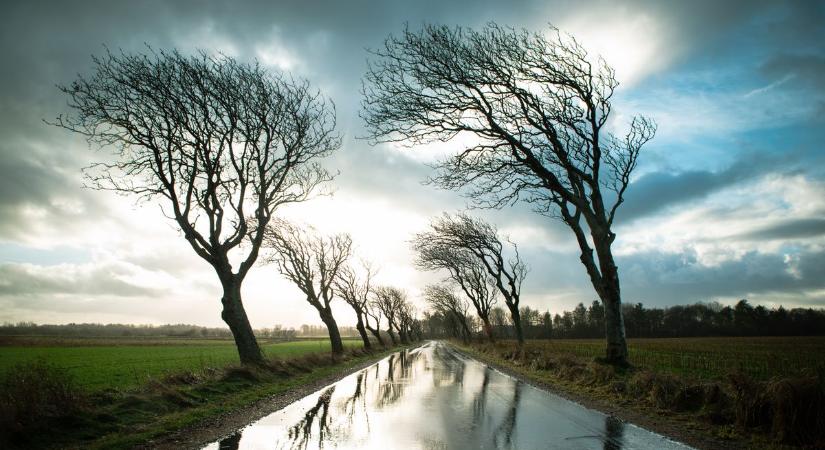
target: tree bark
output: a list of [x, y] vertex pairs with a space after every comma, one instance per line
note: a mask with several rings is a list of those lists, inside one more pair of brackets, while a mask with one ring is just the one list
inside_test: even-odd
[[362, 339], [363, 343], [365, 349], [370, 350], [372, 347], [363, 322], [362, 315], [357, 313], [357, 322], [356, 327]]
[[329, 336], [331, 344], [331, 350], [334, 355], [339, 355], [343, 353], [344, 349], [339, 330], [329, 307], [319, 310], [319, 314], [321, 319], [328, 329]]
[[242, 283], [233, 276], [224, 277], [223, 288], [224, 292], [221, 300], [223, 307], [221, 314], [222, 319], [229, 327], [234, 339], [238, 351], [241, 364], [247, 365], [254, 364], [263, 364], [264, 358], [256, 339], [242, 303], [240, 288]]
[[483, 327], [484, 331], [488, 338], [489, 342], [495, 342], [495, 336], [494, 338], [493, 328], [490, 323], [488, 317], [482, 317]]
[[365, 325], [366, 329], [374, 336], [375, 336], [379, 343], [382, 347], [386, 347], [386, 344], [383, 338], [380, 334], [380, 330], [376, 328], [373, 328], [368, 325]]
[[520, 312], [517, 306], [512, 304], [508, 302], [507, 306], [510, 311], [516, 334], [516, 337], [518, 344], [520, 347], [524, 345], [524, 341], [523, 330], [520, 316]]
[[617, 268], [614, 262], [609, 242], [597, 242], [596, 246], [601, 268], [602, 278], [602, 288], [600, 296], [605, 309], [605, 335], [607, 343], [606, 360], [612, 364], [627, 365], [628, 354], [621, 302], [620, 285]]

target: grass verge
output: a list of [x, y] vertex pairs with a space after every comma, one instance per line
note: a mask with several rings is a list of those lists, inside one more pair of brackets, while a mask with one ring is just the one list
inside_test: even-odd
[[41, 361], [24, 363], [7, 372], [0, 381], [0, 448], [75, 448], [94, 449], [127, 448], [156, 439], [177, 430], [231, 412], [256, 401], [287, 392], [355, 366], [378, 359], [397, 349], [372, 352], [350, 349], [344, 356], [334, 359], [327, 354], [314, 353], [285, 359], [271, 359], [265, 367], [251, 368], [234, 365], [171, 373], [134, 388], [124, 390], [112, 389], [90, 392], [82, 389], [65, 369]]
[[600, 363], [593, 359], [560, 352], [553, 352], [538, 343], [528, 342], [523, 350], [519, 350], [514, 342], [473, 344], [451, 343], [458, 349], [476, 358], [539, 384], [549, 386], [577, 400], [585, 400], [595, 407], [610, 405], [614, 412], [630, 411], [637, 417], [649, 419], [643, 425], [656, 424], [660, 432], [691, 437], [687, 442], [701, 447], [782, 448], [825, 448], [825, 381], [822, 373], [803, 376], [757, 380], [742, 372], [733, 372], [722, 378], [704, 379], [637, 367], [622, 369]]

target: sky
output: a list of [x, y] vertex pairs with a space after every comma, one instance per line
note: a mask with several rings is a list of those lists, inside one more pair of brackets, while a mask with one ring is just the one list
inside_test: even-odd
[[[427, 23], [480, 27], [489, 22], [540, 31], [552, 24], [577, 38], [592, 54], [599, 54], [616, 69], [620, 85], [613, 103], [617, 122], [641, 113], [654, 119], [659, 127], [655, 139], [645, 147], [617, 221], [615, 249], [625, 301], [657, 307], [706, 301], [730, 303], [742, 298], [771, 307], [825, 307], [825, 7], [823, 2], [715, 1], [528, 1], [220, 2], [216, 1], [62, 2], [10, 0], [0, 4], [0, 48], [6, 59], [0, 74], [0, 321], [49, 323], [92, 322], [220, 324], [220, 286], [212, 269], [194, 254], [173, 222], [163, 217], [160, 204], [83, 188], [81, 169], [104, 156], [78, 136], [43, 122], [68, 111], [65, 97], [55, 88], [91, 71], [91, 57], [110, 48], [141, 52], [147, 48], [218, 52], [308, 80], [335, 102], [343, 146], [324, 166], [338, 172], [332, 195], [280, 210], [278, 215], [312, 225], [324, 233], [349, 232], [359, 255], [379, 268], [377, 282], [399, 286], [422, 308], [421, 289], [444, 275], [417, 271], [409, 245], [412, 234], [424, 230], [432, 216], [467, 209], [465, 197], [422, 184], [439, 149], [369, 145], [359, 114], [360, 88], [369, 49], [378, 47], [389, 35]], [[523, 292], [523, 304], [556, 313], [595, 299], [569, 229], [520, 205], [497, 211], [473, 210], [515, 241], [530, 268]], [[321, 323], [311, 305], [270, 266], [260, 264], [251, 271], [242, 292], [253, 327]], [[341, 325], [353, 325], [354, 317], [340, 300], [334, 308]]]

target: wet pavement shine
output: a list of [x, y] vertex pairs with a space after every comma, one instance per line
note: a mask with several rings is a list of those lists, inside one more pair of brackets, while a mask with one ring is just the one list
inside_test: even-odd
[[651, 449], [662, 450], [691, 448], [685, 445], [539, 389], [500, 372], [478, 361], [459, 354], [441, 342], [429, 342], [423, 346], [394, 354], [253, 423], [217, 442], [209, 444], [206, 449], [521, 449]]

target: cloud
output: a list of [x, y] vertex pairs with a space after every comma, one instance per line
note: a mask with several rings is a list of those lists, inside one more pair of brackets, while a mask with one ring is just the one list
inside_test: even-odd
[[[337, 103], [339, 129], [345, 134], [345, 147], [327, 162], [331, 169], [343, 172], [334, 183], [338, 194], [281, 211], [325, 230], [352, 232], [362, 253], [382, 267], [381, 282], [399, 284], [414, 294], [439, 276], [415, 271], [406, 240], [435, 214], [464, 209], [466, 200], [455, 193], [420, 185], [430, 172], [417, 150], [372, 147], [355, 137], [362, 135], [358, 89], [366, 62], [365, 48], [373, 48], [408, 22], [414, 28], [425, 22], [477, 26], [489, 21], [541, 30], [550, 22], [575, 34], [617, 66], [623, 82], [614, 101], [616, 123], [636, 113], [649, 114], [661, 124], [621, 210], [616, 248], [627, 297], [666, 303], [751, 294], [822, 305], [822, 287], [812, 281], [825, 244], [822, 237], [822, 158], [823, 26], [822, 2], [702, 1], [681, 3], [640, 0], [620, 3], [542, 1], [422, 2], [245, 2], [231, 5], [215, 1], [99, 2], [80, 6], [63, 2], [13, 2], [4, 6], [0, 24], [0, 47], [12, 64], [0, 71], [0, 250], [4, 265], [0, 266], [0, 319], [65, 321], [94, 317], [101, 320], [162, 322], [184, 320], [220, 325], [220, 286], [211, 268], [189, 249], [173, 222], [161, 216], [156, 201], [135, 205], [133, 200], [81, 188], [80, 168], [99, 158], [83, 140], [41, 122], [66, 111], [65, 99], [54, 87], [90, 70], [90, 55], [102, 53], [103, 45], [127, 51], [176, 47], [187, 53], [203, 47], [305, 77]], [[568, 229], [558, 222], [531, 213], [527, 204], [496, 211], [473, 211], [512, 236], [533, 268], [525, 286], [527, 303], [556, 310], [595, 298]], [[245, 302], [255, 327], [317, 321], [315, 312], [269, 267], [255, 267], [244, 287]], [[344, 307], [344, 325], [354, 321]]]
[[0, 265], [0, 296], [25, 297], [35, 295], [102, 295], [118, 297], [133, 297], [159, 295], [159, 290], [139, 285], [128, 281], [128, 277], [134, 274], [134, 269], [122, 264], [111, 264], [101, 265], [93, 264], [45, 266], [9, 263]]

